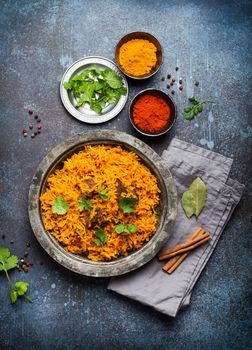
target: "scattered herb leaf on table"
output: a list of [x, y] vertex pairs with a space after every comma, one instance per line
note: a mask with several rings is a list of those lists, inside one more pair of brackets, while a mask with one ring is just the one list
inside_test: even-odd
[[91, 109], [95, 111], [97, 114], [101, 114], [103, 109], [107, 103], [110, 104], [116, 103], [122, 95], [126, 95], [127, 89], [124, 87], [122, 79], [119, 75], [112, 70], [108, 68], [101, 70], [93, 66], [89, 67], [91, 68], [85, 70], [80, 74], [73, 77], [69, 82], [65, 82], [64, 85], [65, 89], [72, 91], [77, 100], [76, 109], [87, 103], [89, 104]]
[[197, 115], [203, 111], [203, 105], [207, 103], [215, 103], [215, 101], [211, 100], [201, 101], [197, 99], [197, 98], [193, 96], [194, 97], [189, 98], [190, 103], [193, 105], [185, 107], [183, 113], [183, 118], [187, 120], [191, 120], [195, 118]]
[[29, 302], [32, 302], [32, 300], [28, 295], [27, 297], [26, 293], [29, 287], [28, 283], [23, 281], [19, 281], [14, 284], [12, 282], [7, 271], [16, 267], [17, 267], [19, 261], [17, 256], [13, 255], [11, 255], [9, 249], [4, 247], [0, 247], [0, 271], [5, 271], [6, 276], [8, 281], [10, 290], [9, 295], [10, 301], [13, 305], [16, 302], [17, 298], [22, 296], [26, 298]]

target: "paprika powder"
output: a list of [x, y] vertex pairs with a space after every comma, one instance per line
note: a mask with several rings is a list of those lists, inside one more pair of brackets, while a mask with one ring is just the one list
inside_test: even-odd
[[170, 115], [170, 109], [166, 102], [160, 97], [158, 97], [148, 94], [141, 96], [136, 102], [133, 107], [132, 119], [137, 128], [143, 131], [151, 133], [155, 133], [160, 131], [167, 123], [169, 119]]

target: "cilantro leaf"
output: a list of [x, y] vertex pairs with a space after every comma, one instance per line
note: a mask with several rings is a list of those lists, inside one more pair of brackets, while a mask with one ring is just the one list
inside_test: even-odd
[[9, 249], [4, 247], [0, 247], [0, 271], [4, 270], [9, 283], [10, 289], [9, 295], [10, 301], [13, 305], [15, 303], [18, 297], [19, 296], [23, 296], [32, 303], [32, 299], [25, 294], [28, 289], [29, 284], [25, 282], [16, 282], [14, 286], [12, 282], [7, 271], [11, 269], [16, 267], [18, 264], [18, 260], [17, 256], [13, 255], [10, 255], [10, 253]]
[[196, 98], [197, 97], [192, 96], [189, 100], [190, 101], [192, 105], [190, 106], [186, 106], [184, 109], [183, 114], [183, 118], [186, 120], [190, 120], [194, 119], [197, 115], [203, 111], [203, 105], [207, 103], [215, 103], [215, 102], [211, 100], [201, 101]]
[[127, 235], [137, 232], [138, 229], [137, 226], [136, 226], [132, 224], [119, 224], [115, 226], [115, 229], [116, 233], [125, 235], [125, 234]]
[[127, 89], [123, 86], [123, 82], [121, 77], [117, 73], [112, 70], [108, 68], [101, 70], [95, 66], [90, 66], [89, 68], [84, 70], [81, 74], [73, 76], [69, 82], [65, 82], [64, 85], [65, 89], [72, 91], [77, 101], [75, 107], [78, 108], [82, 106], [83, 104], [88, 103], [91, 109], [95, 111], [98, 115], [102, 113], [102, 109], [106, 106], [107, 102], [110, 104], [115, 103], [120, 99], [121, 95], [125, 95], [127, 93]]
[[128, 223], [127, 228], [130, 233], [134, 233], [137, 232], [138, 229], [137, 226], [133, 225], [134, 224], [129, 224]]
[[11, 289], [9, 295], [11, 303], [12, 304], [14, 304], [16, 301], [18, 297], [18, 294], [16, 290], [15, 289]]
[[10, 253], [9, 249], [4, 247], [0, 247], [0, 271], [4, 270], [7, 271], [11, 269], [16, 267], [18, 264], [18, 257], [14, 255], [11, 256]]
[[81, 213], [83, 210], [90, 211], [92, 207], [92, 202], [89, 201], [85, 199], [86, 198], [82, 195], [81, 195], [78, 201], [78, 208]]
[[101, 71], [93, 65], [92, 67], [91, 65], [87, 71], [90, 73], [95, 76], [99, 76], [101, 73]]
[[16, 281], [15, 286], [16, 290], [19, 296], [21, 296], [25, 294], [28, 289], [29, 285], [28, 283], [21, 281], [17, 282]]
[[69, 209], [69, 204], [65, 201], [63, 196], [57, 196], [54, 201], [52, 205], [52, 212], [61, 215], [63, 215], [67, 213]]
[[102, 229], [98, 229], [96, 232], [96, 238], [94, 239], [94, 243], [98, 246], [102, 246], [106, 243], [108, 238], [107, 237], [107, 236], [103, 230]]
[[115, 229], [116, 233], [120, 234], [124, 232], [125, 228], [125, 225], [123, 224], [119, 224], [115, 226]]
[[81, 106], [85, 103], [91, 103], [94, 92], [95, 87], [93, 83], [86, 83], [84, 87], [82, 86], [79, 90], [81, 94], [80, 98], [77, 103], [75, 107], [77, 107], [77, 108]]
[[69, 90], [73, 87], [72, 86], [71, 82], [65, 82], [64, 84], [64, 88], [68, 90]]
[[131, 213], [135, 211], [135, 206], [137, 202], [137, 199], [133, 197], [124, 197], [119, 200], [119, 207], [122, 209], [123, 213]]
[[121, 88], [123, 86], [121, 77], [116, 74], [115, 72], [110, 69], [104, 69], [106, 70], [102, 71], [102, 75], [108, 84], [111, 88], [116, 89]]
[[101, 105], [98, 101], [94, 100], [93, 102], [93, 99], [90, 103], [90, 105], [91, 109], [95, 111], [97, 114], [101, 114], [102, 110], [102, 106]]
[[107, 201], [109, 198], [108, 190], [106, 189], [99, 191], [98, 193], [102, 199], [102, 200]]

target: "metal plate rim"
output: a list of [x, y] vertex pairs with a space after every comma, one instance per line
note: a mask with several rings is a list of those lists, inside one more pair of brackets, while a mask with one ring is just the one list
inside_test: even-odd
[[[64, 73], [60, 83], [60, 95], [62, 103], [67, 111], [75, 118], [83, 122], [91, 124], [97, 124], [106, 122], [112, 119], [118, 115], [122, 110], [127, 102], [129, 90], [127, 80], [125, 76], [113, 61], [105, 57], [101, 56], [85, 56], [72, 63], [66, 70]], [[88, 116], [82, 113], [75, 108], [72, 104], [69, 98], [67, 90], [64, 88], [63, 84], [69, 80], [65, 78], [72, 74], [83, 65], [88, 64], [95, 64], [97, 63], [106, 67], [112, 69], [122, 78], [124, 86], [126, 87], [127, 91], [126, 95], [122, 96], [112, 110], [107, 113], [103, 115], [94, 115]]]

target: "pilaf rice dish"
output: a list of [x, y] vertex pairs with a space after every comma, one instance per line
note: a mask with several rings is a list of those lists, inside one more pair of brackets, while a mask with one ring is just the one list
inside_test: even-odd
[[156, 232], [157, 222], [157, 214], [155, 209], [160, 201], [159, 195], [160, 191], [156, 178], [147, 167], [143, 164], [135, 153], [125, 150], [119, 146], [97, 145], [87, 145], [80, 151], [64, 161], [62, 168], [57, 170], [48, 177], [46, 191], [40, 196], [42, 215], [45, 229], [50, 232], [65, 249], [74, 254], [83, 254], [89, 259], [96, 261], [110, 261], [122, 256], [127, 256], [129, 252], [140, 249]]

